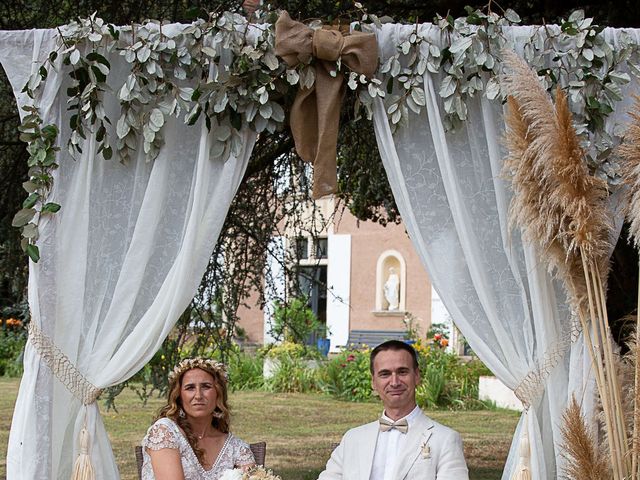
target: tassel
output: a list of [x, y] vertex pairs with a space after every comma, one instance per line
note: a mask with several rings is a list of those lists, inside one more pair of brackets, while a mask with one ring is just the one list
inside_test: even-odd
[[525, 418], [524, 431], [519, 447], [519, 461], [516, 470], [510, 480], [531, 480], [532, 478], [530, 466], [530, 456], [531, 456], [529, 439], [528, 436], [528, 429], [526, 420]]
[[79, 434], [80, 438], [80, 451], [78, 457], [75, 462], [72, 477], [71, 475], [71, 480], [95, 480], [95, 474], [89, 453], [89, 433], [84, 425]]

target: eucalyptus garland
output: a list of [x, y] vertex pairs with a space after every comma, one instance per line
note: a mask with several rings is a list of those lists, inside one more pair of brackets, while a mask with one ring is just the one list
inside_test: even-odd
[[[23, 247], [34, 262], [39, 259], [37, 225], [41, 215], [55, 213], [61, 206], [46, 202], [56, 164], [58, 128], [52, 125], [43, 126], [38, 110], [39, 93], [52, 67], [61, 63], [72, 79], [67, 91], [71, 133], [66, 144], [70, 153], [77, 157], [89, 137], [95, 136], [98, 154], [105, 159], [115, 158], [128, 163], [136, 153], [141, 138], [146, 159], [153, 162], [163, 145], [163, 130], [168, 118], [175, 117], [192, 126], [201, 118], [213, 133], [210, 156], [224, 159], [241, 149], [240, 129], [245, 124], [257, 132], [273, 132], [284, 127], [286, 114], [283, 105], [298, 89], [314, 85], [313, 59], [291, 70], [274, 54], [276, 12], [264, 11], [252, 25], [238, 13], [218, 12], [177, 30], [157, 21], [115, 28], [94, 15], [60, 27], [58, 47], [31, 77], [24, 90], [33, 100], [21, 125], [22, 139], [28, 143], [30, 178], [24, 185], [29, 195], [13, 224], [22, 229]], [[500, 14], [469, 9], [465, 18], [437, 17], [431, 27], [416, 25], [396, 47], [396, 53], [379, 65], [378, 78], [369, 79], [345, 68], [338, 58], [334, 75], [344, 75], [348, 88], [357, 91], [356, 118], [362, 113], [371, 119], [374, 99], [382, 98], [393, 130], [421, 112], [426, 104], [424, 79], [427, 72], [441, 76], [438, 94], [443, 100], [447, 130], [460, 128], [467, 119], [469, 100], [481, 94], [493, 101], [504, 101], [505, 94], [500, 85], [502, 70], [501, 52], [510, 46], [504, 28], [520, 23], [520, 17], [511, 9]], [[629, 73], [640, 76], [639, 46], [627, 35], [621, 35], [615, 48], [608, 42], [601, 27], [596, 26], [578, 10], [558, 26], [535, 28], [524, 48], [525, 59], [536, 68], [550, 90], [557, 84], [568, 90], [577, 125], [585, 141], [592, 170], [614, 184], [619, 181], [618, 166], [610, 152], [619, 141], [620, 132], [605, 129], [605, 120], [622, 98], [621, 88], [631, 80]], [[110, 83], [111, 65], [108, 59], [116, 52], [131, 68], [121, 85]], [[356, 3], [361, 19], [354, 24], [357, 30], [372, 31], [381, 27], [381, 20]], [[119, 118], [109, 118], [103, 106], [106, 95], [115, 96], [120, 106]], [[321, 29], [320, 21], [309, 26]]]

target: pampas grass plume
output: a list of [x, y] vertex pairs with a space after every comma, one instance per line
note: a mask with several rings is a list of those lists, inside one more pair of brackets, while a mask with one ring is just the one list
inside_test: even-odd
[[632, 237], [637, 248], [640, 248], [640, 96], [634, 95], [635, 100], [634, 105], [634, 111], [630, 113], [631, 120], [624, 137], [624, 142], [619, 146], [618, 151], [623, 160], [622, 165], [622, 173], [624, 181], [628, 188], [628, 206], [626, 214], [630, 224], [630, 237]]
[[573, 397], [563, 415], [563, 422], [561, 428], [563, 439], [563, 455], [567, 461], [564, 472], [567, 477], [572, 480], [607, 480], [611, 478], [606, 457], [596, 443], [594, 436], [590, 433], [575, 397]]

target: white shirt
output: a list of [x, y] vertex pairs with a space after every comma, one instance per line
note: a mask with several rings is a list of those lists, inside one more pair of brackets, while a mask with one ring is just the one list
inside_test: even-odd
[[[370, 480], [392, 480], [396, 474], [398, 469], [396, 464], [400, 453], [405, 446], [407, 435], [394, 428], [385, 432], [379, 431], [374, 456]], [[411, 430], [412, 421], [421, 409], [417, 406], [405, 417]], [[392, 421], [388, 416], [383, 412], [382, 417]]]

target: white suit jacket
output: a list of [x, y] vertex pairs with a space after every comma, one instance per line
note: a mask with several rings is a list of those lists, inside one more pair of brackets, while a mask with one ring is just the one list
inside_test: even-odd
[[[432, 420], [421, 412], [410, 423], [406, 445], [397, 462], [398, 469], [394, 480], [468, 480], [468, 471], [464, 457], [460, 435], [455, 431]], [[340, 444], [333, 452], [318, 480], [369, 480], [379, 431], [379, 422], [375, 421], [349, 430], [343, 437]]]

